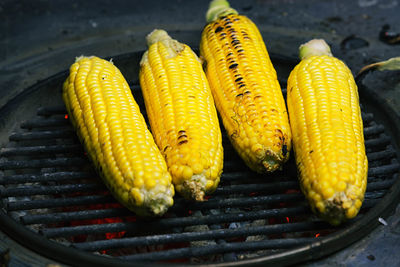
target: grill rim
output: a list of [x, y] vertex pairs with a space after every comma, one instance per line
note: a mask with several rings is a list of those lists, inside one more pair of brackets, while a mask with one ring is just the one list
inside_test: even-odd
[[[380, 224], [378, 218], [392, 214], [397, 204], [396, 197], [400, 195], [400, 179], [398, 179], [388, 190], [383, 198], [360, 219], [344, 229], [337, 231], [331, 236], [323, 237], [316, 240], [310, 244], [301, 246], [282, 252], [267, 256], [261, 256], [243, 260], [222, 262], [211, 264], [215, 266], [263, 266], [267, 263], [269, 264], [288, 265], [317, 259], [331, 254], [348, 246], [362, 238], [373, 230]], [[46, 237], [34, 232], [9, 216], [6, 212], [5, 207], [2, 207], [0, 214], [0, 228], [7, 236], [16, 241], [21, 245], [41, 255], [60, 262], [73, 265], [78, 263], [87, 266], [154, 266], [154, 262], [137, 262], [123, 261], [117, 258], [112, 258], [77, 249], [72, 246], [66, 246], [46, 238]], [[368, 102], [373, 101], [373, 106], [378, 109], [393, 122], [391, 129], [392, 137], [396, 137], [400, 132], [400, 120], [396, 115], [391, 108], [387, 106], [381, 96], [375, 93], [371, 94], [370, 89], [362, 84], [362, 77], [356, 77], [360, 98], [366, 99]], [[7, 112], [10, 105], [17, 101], [19, 97], [25, 96], [51, 83], [64, 80], [68, 74], [68, 70], [65, 70], [38, 82], [11, 99], [2, 107], [0, 107], [0, 113]], [[294, 66], [298, 61], [297, 59], [270, 53], [272, 63], [276, 60], [284, 63], [281, 64], [290, 64]], [[140, 57], [143, 51], [137, 51], [106, 58], [108, 60], [112, 58], [115, 63], [125, 58]], [[162, 263], [169, 266], [193, 266], [189, 264]], [[207, 264], [196, 264], [196, 266], [210, 266]], [[396, 152], [398, 158], [399, 152], [397, 147]]]

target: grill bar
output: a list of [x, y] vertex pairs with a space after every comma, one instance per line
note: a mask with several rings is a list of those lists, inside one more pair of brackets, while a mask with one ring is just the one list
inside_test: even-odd
[[294, 247], [308, 244], [314, 242], [316, 238], [302, 238], [292, 239], [286, 238], [288, 239], [274, 239], [262, 241], [251, 242], [229, 243], [215, 245], [211, 245], [206, 247], [195, 247], [183, 248], [167, 251], [152, 252], [144, 254], [135, 254], [121, 257], [121, 259], [133, 261], [134, 260], [156, 261], [161, 260], [178, 259], [208, 255], [212, 255], [230, 252], [239, 251], [250, 251], [268, 249], [282, 249]]
[[308, 222], [290, 223], [260, 226], [242, 227], [234, 229], [220, 229], [201, 232], [188, 232], [172, 234], [158, 235], [154, 235], [150, 237], [138, 237], [119, 239], [115, 239], [87, 242], [73, 244], [74, 247], [84, 250], [91, 251], [118, 248], [139, 246], [144, 244], [148, 245], [165, 244], [171, 242], [187, 242], [205, 240], [210, 240], [222, 238], [226, 239], [245, 236], [264, 235], [298, 232], [314, 230], [323, 230], [329, 228], [328, 224], [321, 221], [312, 221]]
[[120, 223], [98, 224], [97, 225], [53, 228], [40, 229], [40, 233], [49, 238], [55, 237], [68, 236], [73, 236], [83, 234], [108, 233], [124, 231], [132, 232], [143, 231], [144, 233], [144, 229], [150, 229], [153, 231], [169, 229], [171, 227], [181, 227], [193, 225], [214, 224], [220, 223], [246, 221], [271, 218], [271, 217], [294, 216], [301, 214], [309, 215], [312, 213], [305, 204], [299, 207], [289, 208], [274, 209], [255, 211], [228, 214], [212, 215], [208, 215], [200, 217], [190, 217], [168, 218], [160, 220], [135, 222], [135, 223], [130, 222]]
[[381, 134], [379, 138], [376, 138], [366, 139], [364, 143], [365, 143], [365, 147], [368, 149], [369, 148], [378, 147], [382, 147], [390, 144], [391, 140], [391, 138], [385, 134]]
[[364, 130], [364, 135], [367, 136], [379, 134], [383, 132], [384, 132], [384, 126], [382, 125], [372, 125], [374, 126], [365, 127]]
[[367, 157], [369, 162], [374, 161], [382, 160], [383, 159], [392, 158], [396, 156], [396, 152], [391, 146], [390, 148], [383, 151], [376, 152], [372, 152], [368, 153], [367, 151]]
[[65, 106], [51, 106], [47, 107], [41, 107], [37, 109], [37, 115], [42, 116], [48, 116], [60, 114], [66, 114], [67, 112]]
[[64, 126], [69, 125], [70, 123], [67, 119], [63, 118], [49, 118], [47, 119], [38, 119], [27, 121], [21, 123], [21, 128], [25, 129], [40, 128], [45, 127]]
[[69, 145], [52, 145], [46, 146], [18, 147], [14, 147], [4, 148], [0, 149], [0, 156], [34, 156], [38, 154], [64, 153], [83, 153], [82, 145], [78, 144], [71, 144]]
[[46, 199], [40, 200], [35, 200], [11, 202], [6, 202], [5, 204], [8, 211], [26, 210], [46, 208], [52, 208], [74, 206], [82, 206], [91, 204], [114, 203], [115, 201], [111, 196], [107, 195], [98, 195], [94, 196], [82, 196], [70, 198], [54, 198], [50, 201]]
[[44, 159], [26, 160], [22, 160], [8, 161], [0, 162], [0, 170], [22, 169], [31, 168], [41, 168], [71, 166], [82, 166], [86, 164], [88, 164], [88, 160], [85, 158], [78, 157], [74, 157], [72, 158], [68, 158]]
[[100, 209], [86, 210], [70, 212], [63, 212], [43, 214], [25, 215], [20, 217], [21, 222], [26, 225], [33, 224], [48, 224], [60, 222], [83, 220], [118, 217], [127, 216], [133, 215], [130, 211], [124, 208], [114, 208], [112, 209]]
[[10, 135], [9, 140], [12, 141], [17, 141], [36, 140], [40, 140], [44, 139], [45, 140], [50, 139], [65, 138], [70, 139], [70, 138], [75, 136], [75, 131], [70, 127], [66, 127], [65, 129], [55, 130], [49, 131], [51, 130], [41, 131], [26, 132], [20, 133], [14, 133]]
[[34, 174], [23, 174], [4, 176], [0, 176], [0, 185], [11, 184], [16, 184], [36, 182], [40, 182], [61, 181], [68, 180], [85, 179], [89, 179], [97, 176], [97, 174], [90, 172], [52, 172], [54, 173]]
[[400, 169], [400, 164], [398, 163], [392, 163], [394, 164], [387, 165], [371, 168], [368, 171], [368, 177], [381, 175], [388, 174], [392, 174], [399, 171]]
[[65, 193], [78, 192], [76, 193], [85, 192], [93, 192], [101, 190], [105, 190], [104, 185], [100, 184], [95, 184], [73, 184], [61, 185], [39, 186], [25, 186], [10, 188], [5, 188], [7, 189], [0, 188], [0, 194], [2, 197], [17, 196], [45, 195], [49, 195]]

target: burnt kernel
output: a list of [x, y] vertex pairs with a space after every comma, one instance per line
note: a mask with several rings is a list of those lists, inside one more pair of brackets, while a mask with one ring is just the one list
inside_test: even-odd
[[286, 156], [287, 152], [288, 152], [287, 147], [287, 146], [285, 143], [282, 147], [282, 155], [285, 156]]
[[184, 139], [186, 140], [183, 140], [179, 142], [178, 141], [178, 145], [180, 145], [184, 144], [188, 142], [188, 140]]
[[310, 152], [309, 150], [309, 154], [313, 153], [314, 151], [315, 150], [311, 150]]
[[246, 95], [250, 95], [252, 93], [248, 90], [247, 90], [243, 93]]
[[223, 30], [223, 27], [220, 26], [216, 28], [214, 32], [217, 33]]
[[230, 69], [234, 69], [238, 67], [238, 64], [236, 63], [234, 63], [230, 65], [229, 68]]
[[237, 94], [236, 97], [242, 97], [244, 95], [241, 93], [239, 94]]
[[241, 53], [245, 51], [242, 49], [237, 50], [238, 53]]
[[235, 82], [238, 82], [242, 80], [244, 78], [240, 77], [236, 79], [235, 78]]
[[233, 55], [232, 51], [231, 53], [230, 51], [226, 56], [228, 57]]
[[243, 83], [241, 84], [240, 84], [238, 88], [240, 89], [241, 88], [246, 85]]
[[183, 138], [186, 139], [187, 139], [187, 135], [183, 134], [181, 135], [177, 138], [178, 140]]
[[186, 134], [186, 131], [182, 130], [181, 129], [178, 133], [179, 135]]
[[205, 60], [203, 60], [202, 65], [203, 69], [206, 70], [207, 68], [207, 61]]
[[232, 46], [234, 46], [241, 43], [240, 42], [240, 41], [236, 39], [232, 41], [231, 42]]

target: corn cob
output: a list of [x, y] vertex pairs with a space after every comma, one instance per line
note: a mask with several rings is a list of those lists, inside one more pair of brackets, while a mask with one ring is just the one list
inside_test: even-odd
[[63, 98], [71, 121], [89, 157], [94, 164], [102, 179], [113, 195], [119, 202], [139, 215], [162, 215], [173, 203], [174, 188], [171, 182], [171, 177], [167, 169], [165, 161], [157, 147], [152, 136], [124, 78], [118, 69], [111, 62], [95, 57], [85, 57], [81, 56], [70, 68], [70, 74], [63, 86]]
[[209, 194], [215, 190], [219, 182], [222, 171], [223, 159], [222, 139], [218, 119], [211, 92], [200, 62], [195, 53], [186, 45], [174, 40], [163, 30], [155, 30], [147, 36], [148, 50], [144, 54], [140, 63], [140, 81], [151, 129], [158, 147], [164, 154], [176, 191], [186, 198], [202, 201], [205, 194]]
[[282, 164], [288, 160], [291, 147], [291, 135], [285, 103], [275, 70], [270, 59], [261, 35], [256, 26], [250, 19], [245, 16], [237, 14], [236, 10], [230, 8], [228, 1], [211, 1], [206, 17], [208, 23], [203, 30], [200, 45], [200, 54], [204, 61], [203, 65], [212, 91], [215, 102], [228, 136], [237, 152], [251, 169], [258, 172], [271, 172], [281, 168]]
[[365, 150], [362, 121], [357, 87], [351, 72], [342, 61], [332, 56], [329, 46], [322, 40], [313, 40], [300, 47], [300, 55], [301, 61], [293, 70], [288, 79], [287, 102], [293, 137], [295, 156], [299, 172], [299, 177], [302, 190], [308, 200], [313, 211], [321, 217], [333, 225], [337, 225], [346, 220], [356, 216], [362, 204], [367, 182], [368, 163]]

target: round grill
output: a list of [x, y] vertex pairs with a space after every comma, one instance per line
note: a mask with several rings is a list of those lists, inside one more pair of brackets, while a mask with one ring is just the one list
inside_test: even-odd
[[[299, 188], [293, 154], [282, 170], [271, 175], [254, 173], [247, 168], [233, 149], [227, 137], [223, 134], [224, 156], [224, 170], [219, 187], [205, 202], [198, 203], [187, 201], [176, 195], [174, 205], [163, 218], [139, 218], [118, 204], [110, 195], [92, 168], [69, 122], [61, 97], [61, 86], [67, 75], [66, 71], [30, 87], [0, 110], [0, 142], [4, 144], [0, 151], [0, 193], [3, 205], [0, 214], [0, 228], [22, 244], [46, 256], [68, 264], [81, 264], [101, 266], [128, 266], [159, 263], [163, 265], [170, 264], [209, 264], [222, 266], [272, 263], [291, 264], [321, 257], [343, 248], [366, 235], [379, 224], [379, 218], [385, 216], [391, 212], [400, 194], [398, 150], [394, 141], [399, 139], [399, 129], [386, 127], [386, 114], [380, 112], [379, 104], [364, 96], [360, 89], [366, 149], [369, 162], [368, 186], [361, 212], [356, 218], [338, 227], [333, 227], [315, 217], [311, 212]], [[137, 75], [141, 51], [112, 58], [129, 82], [135, 98], [145, 115], [145, 110]], [[270, 55], [284, 89], [288, 73], [297, 62], [277, 55]]]

